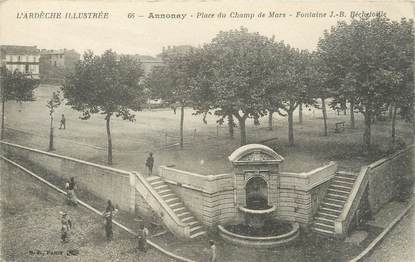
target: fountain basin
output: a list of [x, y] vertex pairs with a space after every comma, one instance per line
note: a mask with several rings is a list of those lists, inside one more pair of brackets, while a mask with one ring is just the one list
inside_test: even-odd
[[238, 227], [243, 229], [246, 225], [230, 225], [226, 226], [218, 225], [219, 234], [224, 240], [237, 245], [253, 247], [258, 248], [269, 248], [281, 246], [285, 245], [296, 240], [299, 235], [300, 230], [299, 224], [295, 222], [294, 223], [288, 222], [282, 222], [289, 226], [288, 232], [278, 234], [271, 236], [260, 236], [246, 235], [245, 232], [242, 233], [230, 231]]
[[271, 213], [276, 210], [276, 206], [272, 206], [266, 209], [250, 209], [245, 207], [239, 206], [238, 208], [243, 212], [248, 214], [263, 215]]

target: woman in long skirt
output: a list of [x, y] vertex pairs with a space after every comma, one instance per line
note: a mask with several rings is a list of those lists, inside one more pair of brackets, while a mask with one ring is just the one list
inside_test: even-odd
[[67, 194], [68, 205], [69, 204], [74, 206], [78, 206], [77, 199], [75, 192], [76, 185], [75, 184], [74, 177], [71, 177], [70, 181], [66, 184]]

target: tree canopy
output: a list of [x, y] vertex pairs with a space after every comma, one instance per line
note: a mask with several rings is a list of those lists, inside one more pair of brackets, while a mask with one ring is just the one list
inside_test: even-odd
[[82, 60], [76, 65], [74, 73], [67, 76], [63, 90], [64, 97], [72, 108], [82, 113], [82, 119], [89, 119], [91, 115], [99, 113], [105, 115], [108, 139], [108, 163], [112, 165], [112, 146], [110, 128], [110, 120], [113, 115], [120, 117], [124, 120], [135, 121], [135, 115], [131, 112], [140, 110], [141, 106], [145, 99], [142, 85], [140, 85], [140, 81], [144, 74], [140, 62], [129, 56], [119, 55], [108, 49], [103, 55], [99, 56], [95, 55], [90, 51], [85, 53]]
[[24, 74], [18, 70], [12, 71], [9, 70], [5, 67], [1, 67], [0, 70], [1, 91], [2, 111], [2, 117], [1, 134], [0, 138], [3, 139], [4, 135], [4, 126], [5, 106], [5, 102], [10, 100], [14, 100], [17, 102], [34, 101], [34, 89], [38, 87], [39, 81], [33, 78], [29, 75]]
[[[328, 69], [329, 77], [339, 103], [344, 103], [345, 99], [353, 102], [355, 108], [365, 116], [365, 129], [363, 141], [365, 151], [369, 150], [371, 142], [371, 125], [373, 117], [385, 110], [385, 105], [389, 103], [394, 94], [407, 95], [401, 90], [397, 92], [392, 91], [402, 84], [404, 75], [408, 75], [407, 70], [398, 65], [397, 59], [407, 60], [406, 55], [413, 47], [413, 39], [405, 41], [407, 48], [403, 48], [397, 39], [410, 37], [410, 28], [403, 22], [399, 25], [384, 18], [377, 18], [373, 19], [367, 19], [353, 20], [349, 25], [345, 21], [340, 22], [322, 37], [319, 42], [319, 52]], [[413, 64], [413, 56], [406, 64]], [[401, 29], [406, 26], [406, 30]]]

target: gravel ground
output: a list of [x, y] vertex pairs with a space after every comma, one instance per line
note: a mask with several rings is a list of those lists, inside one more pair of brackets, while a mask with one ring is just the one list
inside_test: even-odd
[[[82, 207], [75, 208], [66, 206], [62, 195], [42, 184], [23, 172], [13, 169], [7, 169], [6, 165], [2, 165], [1, 180], [1, 261], [118, 261], [174, 261], [152, 248], [144, 255], [140, 257], [135, 250], [136, 242], [132, 236], [126, 232], [114, 227], [114, 241], [107, 242], [104, 235], [103, 219]], [[69, 243], [62, 244], [60, 240], [60, 216], [59, 211], [66, 211], [72, 219], [74, 226], [71, 234]], [[67, 256], [72, 250], [76, 250], [80, 253], [75, 256]]]

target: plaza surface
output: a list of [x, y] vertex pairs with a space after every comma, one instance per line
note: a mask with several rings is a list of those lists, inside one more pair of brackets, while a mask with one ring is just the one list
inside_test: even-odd
[[[202, 116], [193, 114], [193, 110], [186, 107], [184, 128], [185, 138], [185, 149], [180, 151], [177, 145], [179, 130], [180, 110], [175, 114], [169, 109], [144, 110], [136, 113], [136, 122], [129, 122], [113, 117], [111, 121], [114, 163], [113, 167], [128, 170], [145, 171], [145, 160], [149, 151], [155, 153], [155, 166], [168, 165], [184, 170], [204, 174], [232, 173], [232, 167], [227, 158], [232, 152], [240, 146], [238, 128], [235, 128], [235, 139], [229, 139], [226, 125], [220, 128], [217, 127], [217, 117], [208, 114], [206, 125], [202, 121]], [[304, 124], [298, 124], [298, 113], [295, 113], [294, 125], [295, 147], [288, 146], [287, 135], [287, 119], [274, 113], [274, 131], [268, 131], [268, 120], [267, 116], [260, 119], [261, 126], [253, 126], [253, 119], [247, 119], [247, 133], [248, 143], [265, 143], [285, 158], [282, 170], [290, 172], [298, 172], [309, 171], [331, 161], [337, 161], [343, 170], [357, 170], [363, 165], [378, 159], [385, 154], [390, 134], [390, 121], [378, 122], [372, 126], [372, 143], [378, 145], [378, 151], [370, 157], [361, 155], [363, 127], [362, 115], [356, 114], [356, 129], [348, 129], [349, 115], [338, 114], [328, 109], [328, 118], [329, 135], [324, 138], [321, 110], [313, 108], [304, 108]], [[99, 114], [95, 115], [89, 120], [79, 120], [80, 113], [62, 105], [55, 113], [55, 153], [70, 156], [95, 163], [106, 164], [106, 150], [107, 140], [104, 116]], [[59, 87], [42, 85], [35, 92], [36, 101], [21, 104], [10, 101], [6, 104], [6, 141], [44, 150], [48, 148], [50, 115], [45, 105], [52, 93]], [[397, 136], [402, 138], [407, 144], [413, 143], [413, 134], [410, 124], [398, 120], [397, 129]], [[335, 122], [346, 121], [345, 133], [334, 133]], [[64, 131], [58, 129], [61, 114], [65, 114], [67, 127]]]

